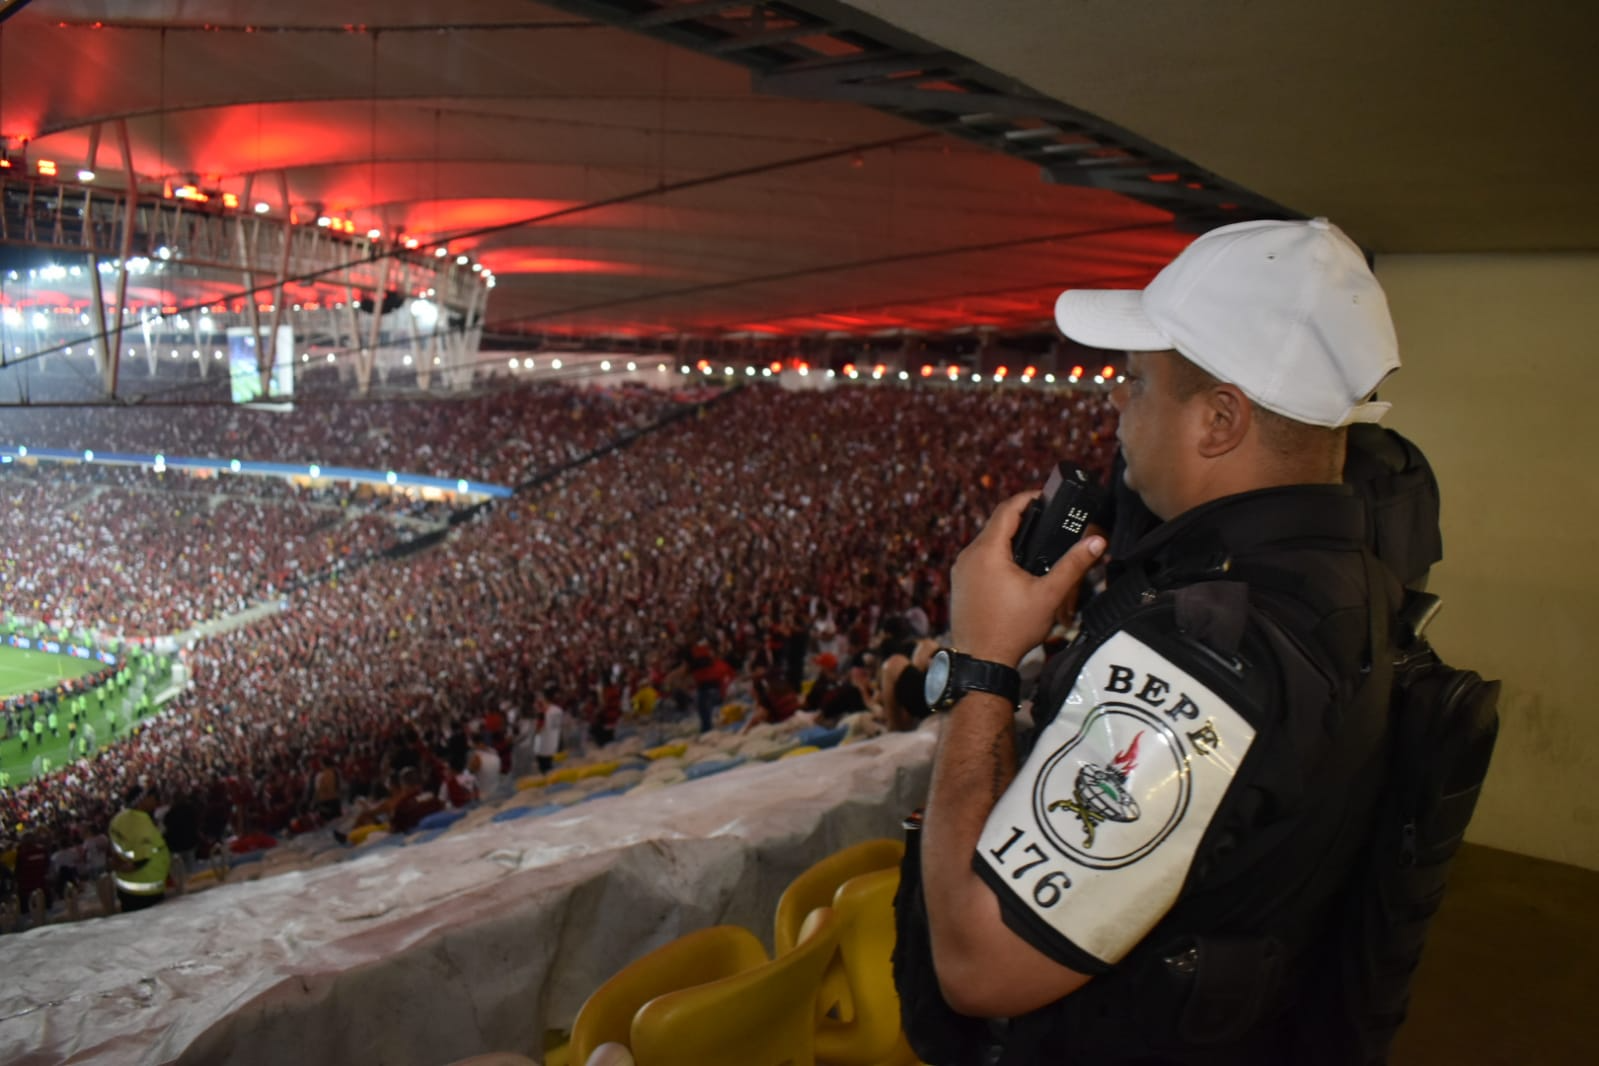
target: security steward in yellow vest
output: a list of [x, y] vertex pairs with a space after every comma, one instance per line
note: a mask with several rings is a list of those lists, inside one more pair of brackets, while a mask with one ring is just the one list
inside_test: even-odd
[[113, 818], [109, 828], [113, 880], [123, 913], [143, 909], [163, 901], [171, 861], [168, 846], [152, 816], [159, 798], [155, 790], [134, 785], [125, 796], [126, 807]]

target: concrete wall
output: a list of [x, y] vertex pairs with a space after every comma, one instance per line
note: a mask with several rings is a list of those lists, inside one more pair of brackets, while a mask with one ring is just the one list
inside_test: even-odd
[[1469, 837], [1476, 842], [1599, 870], [1599, 573], [1599, 255], [1386, 256], [1376, 264], [1397, 324], [1404, 366], [1382, 394], [1395, 405], [1386, 423], [1415, 440], [1429, 455], [1443, 488], [1445, 560], [1434, 572], [1431, 588], [1446, 604], [1430, 635], [1446, 660], [1504, 680], [1501, 735], [1488, 784]]

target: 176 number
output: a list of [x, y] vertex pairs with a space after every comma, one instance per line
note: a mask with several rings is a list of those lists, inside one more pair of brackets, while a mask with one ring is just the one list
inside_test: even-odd
[[[1043, 873], [1033, 885], [1033, 898], [1040, 907], [1049, 908], [1057, 904], [1062, 897], [1064, 890], [1070, 888], [1072, 883], [1066, 872], [1059, 870], [1051, 870]], [[1013, 880], [1020, 880], [1030, 872], [1048, 863], [1049, 858], [1038, 844], [1029, 842], [1015, 858], [1021, 859], [1029, 855], [1036, 857], [1030, 861], [1026, 861], [1009, 871]], [[1012, 827], [1011, 836], [998, 848], [990, 849], [989, 853], [1000, 866], [1009, 866], [1005, 855], [1027, 835], [1022, 828]]]

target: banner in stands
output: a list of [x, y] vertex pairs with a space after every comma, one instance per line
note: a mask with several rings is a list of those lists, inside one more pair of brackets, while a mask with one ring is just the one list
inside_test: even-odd
[[14, 634], [4, 638], [7, 645], [23, 650], [32, 650], [54, 655], [66, 655], [83, 659], [93, 659], [107, 665], [114, 665], [119, 661], [116, 655], [100, 650], [73, 644], [64, 644], [58, 641], [46, 639], [36, 639]]

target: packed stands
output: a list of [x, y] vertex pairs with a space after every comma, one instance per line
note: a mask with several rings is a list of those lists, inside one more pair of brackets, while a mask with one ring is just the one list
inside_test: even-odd
[[303, 397], [290, 412], [220, 403], [175, 408], [159, 406], [0, 409], [0, 442], [59, 448], [223, 458], [268, 459], [472, 479], [513, 486], [577, 458], [626, 430], [650, 424], [674, 404], [670, 393], [648, 388], [582, 389], [561, 386], [510, 385], [460, 397], [357, 400]]
[[175, 632], [214, 617], [244, 609], [251, 601], [276, 595], [313, 576], [366, 559], [398, 543], [407, 532], [383, 507], [334, 493], [293, 490], [286, 482], [236, 478], [195, 479], [180, 473], [150, 473], [136, 469], [9, 464], [0, 470], [0, 535], [7, 542], [5, 604], [9, 610], [59, 626], [88, 625], [125, 636], [146, 637]]
[[[919, 610], [935, 632], [943, 620], [947, 568], [999, 498], [1041, 482], [1052, 461], [1066, 453], [1103, 468], [1114, 445], [1111, 410], [1098, 395], [1003, 389], [852, 387], [821, 393], [758, 387], [738, 390], [686, 419], [604, 454], [458, 525], [435, 548], [399, 558], [382, 557], [286, 595], [287, 609], [246, 628], [205, 641], [186, 656], [192, 683], [157, 720], [112, 752], [4, 796], [6, 822], [42, 832], [56, 848], [93, 833], [128, 785], [144, 778], [201, 805], [207, 843], [257, 832], [280, 835], [309, 827], [307, 783], [319, 761], [336, 760], [347, 795], [382, 794], [399, 748], [444, 752], [463, 726], [499, 711], [528, 712], [535, 692], [553, 691], [583, 729], [606, 714], [606, 689], [658, 689], [676, 709], [688, 706], [678, 666], [691, 643], [706, 640], [728, 664], [735, 685], [747, 685], [751, 665], [786, 632], [784, 670], [802, 669], [819, 633], [838, 633], [847, 652], [864, 652], [881, 618]], [[604, 402], [573, 391], [575, 423]]]

